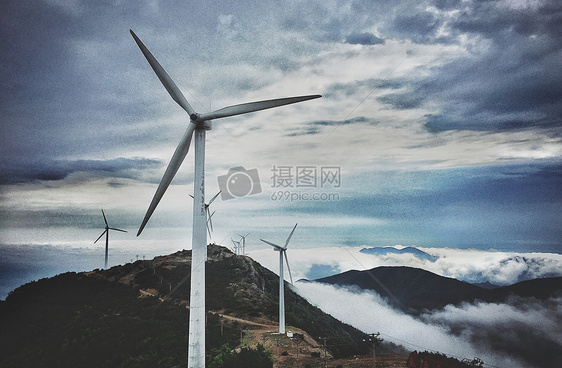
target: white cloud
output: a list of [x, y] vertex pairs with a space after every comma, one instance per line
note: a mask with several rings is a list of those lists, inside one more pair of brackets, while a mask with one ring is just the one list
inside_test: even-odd
[[[333, 286], [313, 283], [298, 283], [295, 287], [296, 291], [310, 302], [336, 318], [353, 326], [367, 333], [380, 332], [382, 337], [386, 340], [404, 346], [408, 349], [422, 351], [426, 350], [435, 351], [451, 356], [470, 359], [478, 357], [488, 364], [498, 366], [508, 366], [515, 365], [523, 367], [534, 367], [512, 351], [508, 353], [495, 351], [486, 346], [486, 341], [481, 341], [475, 345], [472, 340], [473, 334], [476, 328], [467, 328], [460, 334], [450, 333], [451, 325], [455, 325], [459, 319], [477, 324], [482, 328], [487, 328], [514, 319], [518, 319], [525, 312], [506, 305], [480, 305], [468, 307], [466, 314], [455, 311], [450, 315], [440, 312], [427, 315], [421, 320], [394, 310], [382, 299], [378, 295], [367, 292], [355, 292], [342, 288], [338, 288]], [[503, 311], [502, 319], [497, 320], [492, 316], [486, 320], [473, 318], [474, 314], [485, 314], [489, 309]], [[543, 321], [552, 315], [551, 310], [540, 310], [534, 317]], [[533, 327], [536, 320], [532, 318], [524, 321], [528, 327]], [[514, 354], [510, 357], [509, 353]]]

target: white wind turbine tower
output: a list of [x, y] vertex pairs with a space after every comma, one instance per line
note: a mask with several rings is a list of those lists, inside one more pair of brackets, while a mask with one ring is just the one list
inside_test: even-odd
[[113, 230], [123, 232], [127, 232], [127, 231], [115, 228], [113, 228], [109, 227], [108, 222], [104, 213], [103, 209], [101, 209], [104, 220], [106, 226], [104, 232], [98, 237], [94, 243], [94, 244], [103, 237], [104, 233], [106, 235], [105, 254], [105, 262], [104, 269], [107, 269], [108, 265], [108, 244], [109, 230]]
[[242, 255], [246, 256], [245, 255], [245, 252], [246, 238], [250, 233], [245, 234], [247, 235], [243, 235], [237, 234], [241, 237], [242, 249]]
[[141, 233], [176, 173], [188, 152], [192, 137], [195, 137], [194, 193], [192, 243], [192, 255], [190, 309], [188, 348], [188, 368], [196, 368], [205, 367], [205, 263], [207, 255], [206, 220], [204, 180], [205, 142], [206, 131], [212, 128], [211, 119], [215, 119], [238, 115], [271, 108], [309, 100], [321, 97], [320, 95], [303, 96], [253, 102], [230, 106], [204, 114], [198, 114], [190, 105], [175, 83], [131, 29], [131, 34], [152, 68], [174, 101], [180, 105], [188, 114], [190, 119], [188, 126], [175, 151], [158, 187], [140, 227], [137, 236]]
[[280, 279], [279, 282], [279, 334], [285, 334], [285, 314], [284, 285], [284, 280], [283, 261], [283, 257], [285, 260], [292, 285], [293, 282], [287, 257], [286, 250], [292, 236], [298, 224], [297, 222], [294, 227], [286, 241], [284, 247], [278, 245], [260, 238], [261, 241], [270, 245], [274, 247], [274, 250], [280, 252], [279, 257], [279, 275]]

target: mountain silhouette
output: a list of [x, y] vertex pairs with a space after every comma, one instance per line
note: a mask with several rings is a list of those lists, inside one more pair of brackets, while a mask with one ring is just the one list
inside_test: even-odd
[[361, 253], [381, 256], [385, 256], [389, 254], [411, 254], [421, 260], [426, 260], [431, 262], [435, 262], [439, 257], [431, 255], [414, 247], [407, 247], [399, 249], [392, 247], [373, 247], [369, 248], [364, 248], [360, 250]]
[[402, 266], [400, 267], [379, 267], [363, 271], [353, 270], [323, 278], [316, 279], [313, 281], [335, 285], [357, 287], [364, 290], [373, 290], [388, 301], [391, 305], [411, 314], [419, 314], [426, 310], [440, 309], [448, 305], [458, 305], [465, 302], [473, 302], [478, 300], [488, 302], [502, 302], [511, 296], [532, 297], [539, 299], [544, 299], [557, 293], [562, 293], [562, 277], [540, 279], [524, 281], [513, 285], [491, 289], [481, 287], [451, 278], [441, 276], [428, 271], [416, 268]]

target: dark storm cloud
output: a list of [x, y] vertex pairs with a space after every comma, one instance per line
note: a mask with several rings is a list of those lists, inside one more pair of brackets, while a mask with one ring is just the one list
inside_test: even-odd
[[368, 32], [362, 33], [356, 33], [354, 32], [346, 37], [346, 42], [350, 44], [372, 45], [383, 44], [385, 43], [385, 40], [378, 37], [373, 34]]
[[358, 116], [360, 117], [356, 117], [349, 119], [348, 119], [341, 121], [326, 120], [324, 121], [314, 121], [310, 123], [311, 125], [316, 126], [334, 126], [345, 125], [363, 123], [372, 123], [372, 120], [368, 119], [369, 118]]
[[433, 13], [428, 11], [422, 11], [411, 14], [398, 14], [393, 20], [391, 28], [388, 30], [390, 34], [396, 34], [407, 38], [419, 43], [431, 43], [440, 42], [442, 39], [436, 39], [436, 34], [443, 21]]
[[[435, 13], [401, 14], [394, 19], [389, 29], [420, 43], [450, 43], [462, 36], [474, 40], [474, 46], [468, 46], [469, 54], [433, 70], [432, 76], [419, 84], [413, 85], [410, 91], [400, 96], [387, 97], [387, 102], [399, 109], [404, 105], [400, 101], [415, 101], [417, 106], [421, 99], [440, 103], [441, 112], [428, 116], [428, 128], [433, 131], [460, 129], [491, 130], [506, 130], [530, 127], [561, 127], [562, 105], [562, 36], [559, 31], [559, 25], [562, 21], [562, 5], [554, 1], [545, 1], [517, 9], [508, 7], [506, 3], [496, 2], [470, 2], [465, 4], [458, 17], [447, 19], [446, 23]], [[445, 27], [447, 37], [438, 36], [435, 30], [441, 26]], [[438, 8], [450, 8], [446, 3], [438, 2]]]
[[[87, 2], [23, 1], [3, 3], [0, 21], [0, 38], [2, 45], [0, 56], [0, 110], [2, 114], [0, 129], [0, 161], [2, 166], [23, 161], [43, 161], [42, 157], [60, 158], [97, 156], [101, 150], [138, 149], [148, 141], [156, 142], [165, 135], [169, 138], [177, 133], [137, 128], [147, 117], [156, 120], [164, 115], [169, 116], [162, 107], [162, 101], [172, 108], [176, 108], [156, 78], [148, 72], [146, 63], [129, 34], [129, 28], [148, 29], [145, 34], [157, 34], [160, 40], [170, 34], [170, 22], [181, 19], [184, 24], [188, 9], [193, 16], [189, 25], [197, 24], [197, 29], [206, 30], [216, 26], [217, 17], [202, 16], [211, 10], [201, 4], [174, 2], [166, 3], [174, 6], [173, 10], [147, 1], [125, 1], [112, 4], [105, 2]], [[171, 40], [194, 46], [192, 40], [179, 38]], [[170, 47], [171, 41], [158, 43], [165, 50]], [[162, 93], [153, 94], [151, 87], [155, 88]]]
[[49, 160], [39, 161], [27, 161], [19, 163], [11, 163], [2, 168], [0, 176], [0, 184], [11, 184], [42, 181], [49, 181], [62, 180], [72, 173], [81, 172], [95, 173], [104, 176], [112, 176], [129, 178], [134, 177], [133, 171], [160, 167], [162, 163], [155, 160], [140, 158], [128, 159], [130, 158], [118, 158], [109, 160], [92, 160], [58, 161]]
[[421, 106], [424, 100], [423, 97], [414, 93], [410, 93], [406, 94], [387, 94], [376, 99], [383, 103], [391, 105], [395, 109], [400, 110], [417, 108]]
[[371, 119], [359, 116], [351, 119], [347, 119], [342, 121], [331, 120], [315, 121], [309, 123], [301, 128], [295, 128], [293, 132], [285, 135], [291, 137], [305, 135], [324, 134], [320, 127], [335, 127], [353, 124], [369, 124], [374, 125], [378, 122]]
[[[346, 83], [334, 83], [326, 87], [323, 93], [323, 98], [328, 99], [339, 99], [356, 95], [358, 90], [365, 89], [365, 94], [376, 89], [390, 89], [395, 90], [406, 86], [410, 86], [412, 82], [402, 79], [392, 79], [370, 78], [369, 79], [359, 80]], [[359, 99], [357, 103], [362, 102]]]

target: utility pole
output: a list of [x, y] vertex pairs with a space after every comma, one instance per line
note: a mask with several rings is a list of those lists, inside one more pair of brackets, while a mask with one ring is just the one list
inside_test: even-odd
[[378, 331], [375, 335], [375, 333], [367, 334], [367, 336], [363, 341], [367, 343], [370, 343], [373, 356], [373, 368], [376, 368], [376, 346], [380, 344], [383, 340], [382, 338], [379, 338], [380, 334]]
[[326, 340], [328, 340], [328, 338], [326, 337], [319, 337], [320, 340], [323, 340], [323, 345], [322, 345], [324, 352], [324, 368], [327, 368], [327, 355], [326, 344]]
[[293, 336], [292, 341], [295, 343], [296, 347], [296, 365], [298, 368], [299, 364], [299, 346], [304, 340], [304, 334], [296, 333]]

